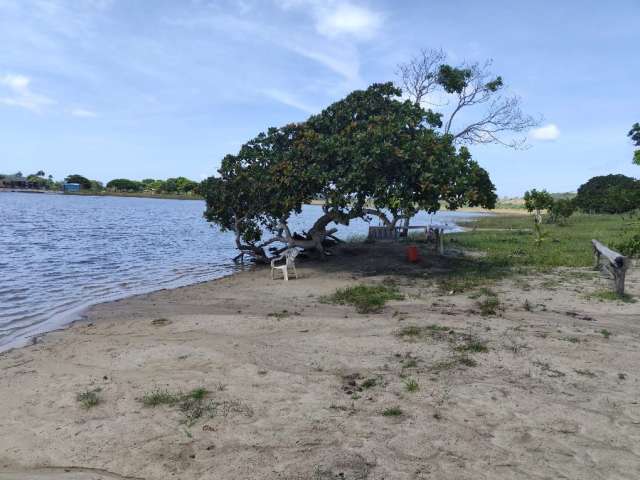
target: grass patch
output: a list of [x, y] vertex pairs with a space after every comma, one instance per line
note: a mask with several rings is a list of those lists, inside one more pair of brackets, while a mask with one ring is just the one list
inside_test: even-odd
[[182, 396], [182, 393], [172, 393], [165, 389], [156, 389], [149, 392], [145, 393], [141, 400], [144, 406], [150, 407], [154, 407], [160, 405], [173, 405], [179, 402]]
[[437, 362], [430, 367], [430, 370], [436, 373], [443, 371], [450, 370], [460, 366], [461, 365], [467, 367], [474, 367], [478, 365], [477, 361], [471, 357], [466, 354], [457, 355], [447, 359]]
[[218, 401], [208, 398], [210, 392], [201, 386], [186, 393], [180, 392], [171, 392], [165, 389], [157, 389], [144, 394], [140, 400], [146, 407], [154, 407], [162, 405], [178, 406], [184, 417], [183, 421], [187, 426], [191, 426], [195, 424], [197, 420], [205, 416], [211, 418], [217, 415], [227, 416], [231, 412], [242, 413], [249, 416], [253, 414], [250, 408], [238, 401]]
[[290, 314], [287, 310], [281, 310], [283, 311], [269, 313], [268, 316], [269, 317], [273, 317], [279, 320], [286, 318], [287, 318], [291, 315]]
[[417, 381], [413, 379], [406, 379], [404, 382], [405, 390], [408, 392], [413, 393], [419, 390], [419, 385]]
[[600, 332], [603, 336], [605, 339], [609, 339], [611, 335], [611, 332], [606, 329], [601, 329]]
[[332, 303], [344, 305], [354, 305], [358, 313], [376, 313], [381, 311], [387, 301], [394, 300], [402, 300], [404, 297], [395, 286], [383, 285], [366, 285], [362, 284], [342, 289], [339, 289], [333, 294], [322, 299], [326, 303]]
[[382, 411], [382, 415], [388, 417], [396, 417], [400, 416], [404, 413], [403, 412], [400, 407], [395, 406], [397, 407], [391, 407], [386, 409]]
[[369, 378], [365, 380], [360, 385], [362, 389], [369, 389], [375, 387], [377, 384], [377, 380], [374, 378]]
[[452, 333], [452, 329], [449, 327], [443, 326], [436, 324], [433, 324], [423, 327], [412, 325], [407, 326], [402, 328], [396, 332], [396, 336], [403, 338], [403, 337], [416, 338], [426, 336], [432, 337], [438, 339], [443, 339], [445, 334]]
[[[540, 246], [535, 245], [533, 231], [525, 231], [524, 229], [533, 230], [533, 219], [530, 215], [512, 216], [493, 216], [479, 217], [468, 225], [479, 230], [448, 235], [447, 237], [463, 248], [487, 252], [483, 262], [492, 267], [491, 276], [501, 267], [532, 267], [539, 270], [544, 270], [559, 267], [591, 267], [593, 260], [591, 239], [595, 238], [607, 245], [612, 245], [626, 233], [632, 231], [637, 223], [628, 215], [591, 215], [578, 213], [569, 218], [565, 225], [544, 224], [543, 229], [547, 236]], [[484, 231], [480, 229], [497, 229]]]
[[588, 299], [594, 299], [602, 301], [620, 301], [626, 303], [635, 303], [636, 301], [631, 295], [625, 294], [620, 295], [613, 291], [609, 290], [603, 290], [592, 293], [587, 296]]
[[423, 330], [423, 329], [417, 326], [408, 326], [404, 327], [396, 333], [397, 336], [402, 337], [417, 337], [421, 335]]
[[456, 351], [466, 353], [485, 353], [489, 351], [489, 349], [485, 341], [475, 338], [469, 338], [462, 345], [458, 345], [455, 349]]
[[101, 391], [100, 387], [90, 390], [85, 390], [84, 392], [78, 393], [76, 397], [76, 401], [80, 403], [82, 407], [88, 410], [93, 407], [98, 405], [101, 401], [99, 394]]

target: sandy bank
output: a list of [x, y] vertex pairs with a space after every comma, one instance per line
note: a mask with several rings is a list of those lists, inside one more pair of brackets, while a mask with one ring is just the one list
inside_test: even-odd
[[[425, 256], [422, 264], [408, 267], [400, 247], [376, 245], [344, 248], [342, 261], [300, 264], [301, 278], [288, 283], [270, 280], [268, 270], [261, 269], [203, 284], [135, 297], [93, 307], [87, 321], [47, 335], [37, 344], [0, 355], [0, 480], [12, 479], [387, 479], [640, 478], [640, 414], [638, 365], [640, 361], [640, 308], [637, 303], [602, 302], [588, 299], [584, 294], [602, 288], [606, 280], [584, 269], [506, 279], [493, 286], [502, 307], [496, 315], [481, 317], [475, 292], [441, 293], [433, 279], [448, 266], [447, 261]], [[406, 297], [389, 303], [380, 314], [357, 314], [353, 307], [321, 303], [320, 297], [348, 284], [394, 282]], [[206, 387], [215, 406], [189, 425], [178, 404], [146, 407], [140, 401], [144, 394], [159, 388], [184, 392], [197, 387]], [[75, 395], [99, 387], [100, 404], [89, 409], [82, 408]], [[461, 355], [457, 349], [472, 337], [489, 349]], [[640, 276], [637, 268], [629, 273], [628, 292], [640, 297]], [[398, 331], [415, 326], [420, 334], [399, 336]], [[418, 391], [407, 391], [409, 380], [417, 381]], [[382, 415], [397, 406], [399, 416]]]

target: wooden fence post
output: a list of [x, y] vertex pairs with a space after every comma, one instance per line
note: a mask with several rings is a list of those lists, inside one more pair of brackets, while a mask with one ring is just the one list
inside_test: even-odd
[[624, 295], [624, 287], [626, 272], [630, 265], [630, 259], [610, 249], [597, 240], [593, 239], [592, 242], [596, 264], [596, 268], [599, 267], [602, 258], [605, 258], [604, 266], [613, 278], [616, 293], [621, 296]]

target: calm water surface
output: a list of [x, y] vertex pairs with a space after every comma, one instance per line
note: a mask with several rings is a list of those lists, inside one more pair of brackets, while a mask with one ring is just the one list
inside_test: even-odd
[[[88, 306], [100, 302], [165, 288], [185, 285], [221, 277], [239, 268], [230, 260], [236, 255], [232, 234], [221, 232], [201, 218], [205, 203], [201, 201], [108, 197], [71, 196], [0, 192], [0, 351], [27, 342], [31, 336], [57, 328], [79, 317], [79, 313]], [[448, 230], [456, 230], [455, 220], [474, 214], [448, 212], [429, 217], [425, 214], [415, 220], [415, 224], [441, 224]], [[291, 223], [294, 228], [308, 229], [320, 212], [320, 207], [308, 206]], [[347, 227], [339, 227], [338, 235], [344, 237], [354, 234], [366, 234], [368, 224], [359, 219]]]

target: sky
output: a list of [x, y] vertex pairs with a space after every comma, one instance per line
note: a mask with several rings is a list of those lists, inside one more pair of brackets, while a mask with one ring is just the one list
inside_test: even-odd
[[531, 188], [545, 188], [554, 192], [573, 191], [592, 176], [618, 172], [640, 178], [640, 167], [632, 165], [633, 147], [625, 133], [640, 119], [640, 1], [538, 0], [534, 2], [451, 0], [135, 0], [0, 0], [0, 173], [44, 171], [58, 179], [75, 172], [104, 182], [114, 178], [164, 178], [184, 175], [197, 181], [215, 173], [224, 154], [237, 152], [241, 144], [270, 127], [303, 120], [356, 89], [362, 89], [375, 82], [397, 81], [397, 66], [425, 48], [443, 48], [452, 63], [493, 60], [492, 70], [503, 77], [509, 93], [521, 97], [523, 111], [540, 118], [540, 126], [528, 134], [528, 149], [515, 150], [496, 145], [472, 147], [473, 158], [488, 170], [500, 196], [516, 196]]

